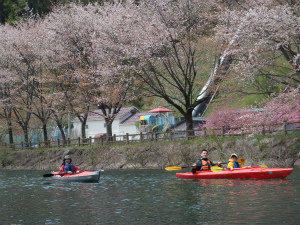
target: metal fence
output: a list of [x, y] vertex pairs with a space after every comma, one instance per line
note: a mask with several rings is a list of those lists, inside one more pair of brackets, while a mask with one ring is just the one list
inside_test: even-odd
[[83, 139], [79, 137], [75, 139], [60, 140], [54, 141], [49, 140], [46, 142], [38, 141], [40, 142], [34, 142], [24, 143], [26, 142], [7, 144], [1, 147], [9, 148], [14, 150], [19, 149], [23, 150], [26, 149], [55, 148], [65, 147], [69, 146], [69, 147], [93, 145], [101, 145], [123, 144], [127, 144], [137, 142], [157, 142], [162, 140], [166, 140], [170, 141], [175, 140], [200, 138], [212, 136], [228, 137], [231, 136], [243, 136], [255, 134], [260, 134], [264, 135], [269, 133], [270, 134], [281, 133], [285, 134], [293, 132], [300, 132], [300, 122], [285, 122], [280, 124], [262, 125], [256, 125], [237, 127], [225, 127], [210, 129], [206, 129], [204, 126], [202, 129], [188, 130], [172, 130], [165, 132], [151, 133], [145, 133], [141, 132], [138, 134], [114, 135], [110, 137], [101, 137], [93, 138], [91, 137]]

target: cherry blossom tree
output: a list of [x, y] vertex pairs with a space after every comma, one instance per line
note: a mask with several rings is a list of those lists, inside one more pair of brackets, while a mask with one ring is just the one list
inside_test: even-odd
[[[236, 62], [233, 68], [242, 82], [249, 80], [256, 81], [260, 88], [270, 95], [274, 91], [274, 87], [284, 87], [288, 85], [295, 88], [299, 86], [300, 74], [298, 70], [299, 64], [299, 28], [299, 1], [251, 0], [240, 2], [240, 7], [227, 8], [223, 7], [223, 11], [220, 15], [220, 20], [216, 28], [216, 37], [226, 45], [231, 41], [242, 23], [247, 24], [247, 26], [244, 26], [238, 40], [231, 47], [231, 53], [235, 56]], [[264, 81], [266, 78], [267, 82]]]
[[[53, 37], [53, 45], [52, 49], [55, 59], [55, 69], [51, 70], [56, 80], [60, 82], [60, 90], [68, 100], [69, 106], [74, 112], [75, 106], [85, 109], [76, 115], [81, 122], [82, 137], [85, 138], [85, 125], [88, 114], [91, 105], [95, 106], [102, 110], [102, 115], [107, 123], [107, 132], [108, 136], [112, 136], [111, 125], [116, 115], [124, 104], [136, 97], [139, 89], [137, 83], [135, 83], [129, 68], [120, 64], [120, 58], [116, 57], [116, 51], [112, 55], [110, 48], [111, 43], [106, 40], [102, 29], [108, 27], [102, 18], [107, 15], [103, 11], [104, 6], [95, 4], [84, 7], [75, 5], [67, 8], [59, 8], [49, 15], [45, 21], [46, 27], [46, 32]], [[113, 7], [113, 5], [107, 5], [107, 7]]]
[[[260, 109], [232, 107], [224, 107], [216, 110], [207, 117], [207, 121], [205, 127], [209, 129], [219, 129], [223, 127], [227, 128], [240, 127], [244, 126], [245, 131], [250, 132], [256, 133], [261, 131], [261, 126], [264, 125], [268, 129], [274, 128], [275, 125], [280, 123], [287, 122], [300, 122], [300, 87], [295, 88], [288, 88], [284, 90], [277, 94], [274, 94], [260, 103], [261, 108]], [[235, 130], [229, 130], [229, 132], [241, 132], [241, 129], [237, 129]]]
[[6, 34], [2, 47], [5, 51], [1, 61], [2, 65], [6, 65], [6, 70], [12, 74], [13, 86], [13, 94], [11, 98], [13, 107], [12, 107], [17, 123], [23, 128], [25, 141], [28, 144], [28, 127], [31, 116], [34, 115], [41, 121], [44, 138], [44, 141], [48, 141], [47, 127], [47, 123], [50, 117], [51, 113], [49, 106], [52, 102], [47, 102], [43, 94], [48, 91], [44, 87], [40, 79], [44, 71], [44, 65], [48, 42], [43, 39], [45, 37], [40, 27], [41, 20], [37, 17], [29, 15], [27, 18], [16, 23], [14, 27], [10, 27]]
[[[13, 118], [17, 124], [19, 124], [23, 131], [24, 135], [25, 142], [28, 142], [28, 131], [29, 121], [32, 115], [22, 110], [22, 107], [20, 107], [20, 99], [17, 97], [19, 92], [19, 84], [21, 83], [17, 78], [16, 70], [18, 63], [18, 58], [13, 50], [12, 50], [14, 45], [17, 41], [19, 37], [19, 33], [17, 29], [9, 25], [5, 25], [0, 27], [1, 43], [0, 42], [1, 56], [0, 54], [1, 83], [2, 91], [4, 91], [1, 101], [1, 108], [9, 106], [8, 110], [13, 112], [14, 115], [8, 114], [7, 113], [8, 117], [4, 115], [8, 124], [8, 128], [11, 124], [10, 120]], [[26, 101], [31, 98], [27, 94], [23, 95], [26, 100], [22, 103], [29, 104], [29, 101]], [[12, 135], [9, 140], [12, 141]]]
[[203, 61], [210, 65], [210, 71], [213, 66], [214, 55], [209, 57], [212, 48], [206, 47], [213, 44], [207, 41], [207, 35], [212, 31], [211, 10], [206, 1], [192, 1], [188, 0], [180, 1], [171, 1], [163, 0], [161, 1], [142, 1], [136, 4], [129, 1], [127, 4], [116, 4], [112, 7], [108, 7], [102, 10], [106, 10], [105, 16], [102, 20], [106, 26], [102, 25], [107, 37], [104, 37], [105, 41], [109, 41], [110, 51], [117, 53], [119, 58], [126, 62], [128, 67], [134, 67], [134, 72], [135, 78], [145, 85], [144, 88], [149, 94], [163, 99], [178, 110], [185, 117], [188, 130], [193, 130], [193, 126], [192, 113], [194, 108], [206, 99], [196, 100], [200, 90], [204, 82], [208, 77], [207, 68], [203, 66]]
[[9, 137], [9, 143], [13, 143], [13, 128], [12, 130], [13, 122], [13, 115], [11, 95], [12, 93], [12, 87], [13, 81], [11, 84], [9, 77], [9, 73], [5, 73], [5, 72], [4, 68], [0, 69], [0, 109], [1, 107], [0, 114], [0, 118], [4, 121], [5, 121]]

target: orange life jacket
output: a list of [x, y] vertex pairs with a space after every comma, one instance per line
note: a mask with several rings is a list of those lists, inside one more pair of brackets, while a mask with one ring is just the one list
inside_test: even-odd
[[212, 164], [210, 160], [206, 160], [208, 161], [202, 159], [202, 170], [211, 170], [211, 168]]

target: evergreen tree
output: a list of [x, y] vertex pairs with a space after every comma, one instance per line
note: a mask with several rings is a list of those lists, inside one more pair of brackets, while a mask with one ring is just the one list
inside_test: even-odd
[[4, 24], [5, 23], [12, 23], [21, 17], [24, 12], [24, 8], [25, 8], [27, 4], [27, 0], [0, 0], [0, 23]]

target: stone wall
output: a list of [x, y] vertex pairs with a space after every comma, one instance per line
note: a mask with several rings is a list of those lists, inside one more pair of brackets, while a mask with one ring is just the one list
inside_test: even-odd
[[236, 153], [241, 158], [245, 158], [247, 166], [266, 165], [269, 167], [291, 167], [295, 166], [300, 167], [300, 138], [296, 137], [290, 138], [267, 137], [260, 140], [255, 138], [249, 139], [234, 138], [226, 139], [211, 138], [188, 141], [184, 140], [165, 143], [148, 143], [106, 147], [99, 147], [83, 149], [76, 149], [66, 150], [62, 149], [50, 150], [32, 150], [14, 151], [3, 149], [0, 152], [0, 168], [10, 170], [59, 170], [63, 157], [68, 154], [71, 156], [74, 164], [83, 170], [106, 169], [163, 169], [168, 166], [185, 166], [192, 165], [200, 156], [200, 151], [204, 148], [209, 151], [209, 158], [214, 162], [222, 161], [226, 163], [231, 153]]

